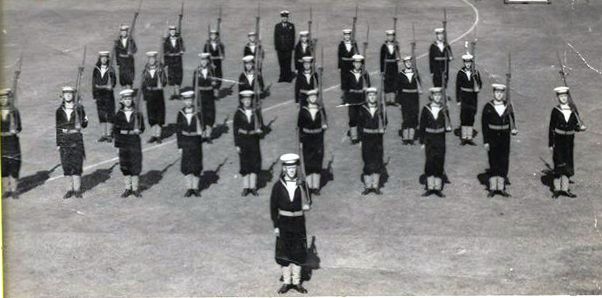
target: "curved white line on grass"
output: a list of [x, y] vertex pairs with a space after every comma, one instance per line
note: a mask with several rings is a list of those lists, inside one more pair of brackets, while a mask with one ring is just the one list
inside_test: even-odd
[[[460, 0], [470, 6], [473, 11], [475, 15], [475, 19], [471, 27], [466, 31], [456, 38], [449, 43], [452, 44], [460, 40], [473, 31], [476, 27], [479, 21], [479, 12], [477, 8], [471, 3], [467, 0]], [[118, 161], [119, 157], [115, 157], [110, 159], [106, 160], [84, 167], [84, 172], [102, 165]], [[164, 146], [173, 144], [177, 140], [173, 139], [160, 144], [144, 148], [141, 152], [146, 152], [164, 147]], [[291, 99], [287, 101], [273, 105], [262, 110], [263, 111], [267, 111], [278, 108], [285, 105], [293, 103]], [[324, 92], [328, 92], [334, 90], [340, 86], [340, 84], [337, 84], [324, 89]], [[53, 181], [65, 177], [62, 175], [48, 178], [47, 182]], [[424, 58], [429, 54], [426, 52], [416, 57], [418, 59]], [[231, 124], [233, 120], [230, 120], [226, 123]], [[378, 71], [370, 73], [373, 74], [379, 73]]]

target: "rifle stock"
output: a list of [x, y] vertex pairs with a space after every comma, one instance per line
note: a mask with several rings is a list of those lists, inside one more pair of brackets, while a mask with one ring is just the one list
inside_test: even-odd
[[178, 21], [177, 32], [178, 36], [182, 36], [182, 25], [184, 10], [184, 0], [182, 0], [181, 5], [180, 14], [179, 12]]
[[516, 131], [517, 127], [514, 115], [514, 108], [511, 99], [511, 76], [512, 71], [511, 66], [511, 54], [509, 51], [508, 56], [508, 71], [506, 75], [506, 99], [508, 108], [508, 112], [510, 119], [510, 126], [512, 131]]
[[323, 94], [323, 83], [324, 79], [323, 75], [324, 67], [324, 54], [323, 47], [321, 47], [321, 51], [320, 56], [321, 54], [321, 60], [320, 65], [318, 70], [319, 76], [318, 84], [319, 92], [318, 94], [319, 108], [322, 123], [322, 126], [327, 125], [327, 121], [324, 109], [325, 109], [324, 105]]
[[131, 55], [133, 54], [131, 48], [132, 47], [131, 44], [132, 44], [131, 40], [133, 40], [135, 31], [135, 27], [137, 19], [139, 15], [143, 0], [140, 0], [139, 3], [138, 7], [136, 11], [132, 20], [129, 33], [130, 39], [130, 40], [128, 43], [128, 54]]
[[[581, 130], [585, 130], [586, 128], [582, 121], [581, 117], [580, 116], [576, 105], [572, 97], [572, 95], [569, 88], [568, 95], [568, 102], [569, 106], [574, 113], [576, 117], [579, 126], [580, 126]], [[566, 73], [564, 69], [565, 67], [563, 63], [557, 50], [556, 55], [559, 63], [560, 69], [559, 73], [561, 77], [564, 87], [568, 87], [566, 79], [567, 74]]]
[[352, 26], [351, 39], [354, 44], [356, 43], [356, 27], [358, 15], [358, 10], [359, 8], [357, 3], [356, 2], [355, 11], [355, 16], [353, 17]]
[[82, 79], [84, 69], [87, 49], [87, 46], [84, 46], [83, 56], [81, 65], [79, 67], [78, 65], [76, 83], [74, 97], [75, 105], [74, 105], [75, 127], [77, 130], [81, 129], [81, 120], [79, 115], [80, 99], [80, 91], [81, 77]]
[[18, 82], [20, 77], [22, 65], [23, 56], [22, 52], [17, 62], [16, 68], [14, 74], [13, 80], [11, 88], [11, 93], [9, 96], [9, 107], [11, 112], [9, 118], [9, 131], [14, 131], [16, 128], [16, 122], [15, 115], [14, 111], [16, 110], [17, 98], [17, 94]]
[[194, 88], [194, 105], [195, 115], [197, 119], [197, 123], [196, 130], [197, 128], [197, 133], [202, 133], [202, 129], [204, 126], [204, 120], [202, 112], [202, 107], [199, 103], [199, 82], [200, 68], [197, 68], [196, 73], [195, 71]]

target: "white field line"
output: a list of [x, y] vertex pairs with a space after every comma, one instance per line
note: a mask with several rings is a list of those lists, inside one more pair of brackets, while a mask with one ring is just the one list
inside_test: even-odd
[[[467, 0], [461, 0], [469, 6], [473, 11], [475, 15], [475, 18], [473, 23], [469, 29], [451, 41], [450, 44], [456, 43], [458, 41], [462, 39], [473, 31], [477, 25], [479, 21], [479, 12], [477, 8], [471, 3]], [[83, 168], [84, 172], [95, 168], [102, 165], [114, 162], [119, 160], [118, 156], [113, 158], [109, 159], [92, 164], [88, 165]], [[141, 152], [146, 152], [161, 148], [167, 145], [173, 144], [177, 140], [173, 139], [160, 144], [144, 148]], [[273, 105], [261, 110], [263, 111], [267, 111], [275, 109], [293, 102], [292, 100], [287, 100], [287, 101]], [[335, 85], [331, 86], [324, 89], [324, 92], [328, 92], [334, 90], [340, 86], [340, 83]], [[65, 176], [62, 175], [58, 175], [48, 179], [47, 182], [54, 181]], [[416, 57], [418, 60], [427, 56], [429, 52], [425, 52]], [[226, 124], [231, 124], [233, 120], [229, 120]], [[378, 71], [370, 73], [373, 74], [379, 73]]]

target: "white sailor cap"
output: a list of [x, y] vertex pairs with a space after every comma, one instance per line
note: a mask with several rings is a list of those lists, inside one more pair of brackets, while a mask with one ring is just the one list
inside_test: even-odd
[[157, 51], [148, 51], [147, 53], [146, 51], [146, 56], [149, 57], [155, 57], [159, 54], [158, 53]]
[[215, 29], [211, 29], [210, 32], [210, 34], [216, 34], [219, 32]]
[[254, 58], [254, 56], [252, 55], [246, 55], [248, 56], [244, 56], [242, 59], [243, 62], [248, 63], [253, 62]]
[[185, 91], [181, 93], [180, 92], [180, 96], [183, 98], [190, 98], [194, 97], [195, 93], [193, 90], [187, 90], [189, 91]]
[[301, 36], [305, 36], [309, 35], [309, 31], [305, 30], [304, 31], [300, 31], [299, 34]]
[[120, 31], [125, 31], [129, 30], [129, 26], [124, 24], [121, 24], [120, 27]]
[[464, 54], [463, 56], [462, 54], [462, 59], [465, 61], [472, 61], [473, 59], [473, 55], [469, 54]]
[[73, 87], [69, 86], [64, 86], [63, 88], [62, 86], [62, 91], [63, 93], [70, 92], [75, 92], [75, 89]]
[[100, 51], [98, 52], [99, 56], [99, 57], [103, 57], [103, 56], [107, 57], [110, 56], [110, 51]]
[[352, 59], [355, 61], [363, 61], [364, 57], [364, 56], [357, 54], [356, 54], [352, 56]]
[[133, 95], [134, 94], [134, 90], [132, 89], [124, 89], [120, 91], [119, 94], [122, 97], [129, 97]]
[[430, 88], [429, 89], [429, 90], [431, 94], [436, 93], [440, 93], [442, 92], [442, 88], [440, 87], [432, 87]]
[[295, 165], [299, 163], [300, 157], [298, 154], [292, 153], [286, 153], [281, 156], [280, 159], [283, 165]]
[[387, 35], [395, 35], [395, 30], [386, 30], [385, 33]]
[[569, 87], [563, 86], [558, 87], [554, 88], [554, 90], [558, 95], [560, 94], [564, 94], [569, 92]]
[[239, 94], [242, 98], [249, 97], [253, 96], [254, 95], [254, 91], [250, 90], [242, 90], [244, 91], [240, 91]]
[[306, 92], [307, 96], [318, 95], [318, 91], [319, 93], [318, 89], [312, 89]]
[[177, 27], [174, 25], [169, 25], [168, 28], [170, 30], [177, 30]]
[[502, 91], [506, 89], [506, 85], [497, 83], [492, 83], [494, 84], [491, 84], [492, 89], [495, 90], [502, 90]]
[[248, 35], [249, 36], [255, 36], [256, 34], [256, 32], [252, 31], [253, 32], [249, 32]]
[[404, 56], [402, 59], [402, 61], [410, 61], [412, 60], [412, 56], [408, 55], [409, 56]]
[[210, 55], [210, 53], [204, 52], [203, 53], [199, 53], [198, 56], [202, 58], [200, 59], [209, 59]]
[[290, 11], [286, 10], [282, 10], [281, 12], [280, 10], [280, 14], [282, 17], [287, 16], [290, 14]]
[[9, 88], [3, 88], [5, 89], [0, 89], [0, 96], [4, 96], [8, 95], [13, 91]]
[[346, 28], [342, 30], [343, 34], [350, 34], [352, 33], [352, 29], [350, 29]]
[[445, 29], [443, 28], [435, 28], [434, 31], [436, 33], [444, 33], [445, 31]]
[[375, 87], [370, 87], [366, 89], [366, 92], [367, 94], [372, 93], [377, 93], [378, 91], [379, 90]]
[[304, 56], [303, 58], [302, 56], [302, 61], [305, 62], [311, 63], [313, 61], [313, 57], [311, 56]]

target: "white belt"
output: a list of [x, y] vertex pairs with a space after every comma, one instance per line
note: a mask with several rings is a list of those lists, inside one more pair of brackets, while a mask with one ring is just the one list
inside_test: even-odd
[[315, 129], [311, 129], [303, 128], [303, 132], [309, 134], [317, 134], [322, 132], [322, 129], [321, 128]]
[[418, 93], [418, 90], [416, 89], [402, 89], [401, 91], [405, 93]]
[[508, 124], [504, 125], [493, 125], [489, 124], [488, 127], [493, 130], [505, 130], [509, 129], [509, 125]]
[[181, 131], [182, 135], [187, 136], [200, 136], [203, 135], [197, 132], [190, 132], [182, 131], [182, 133]]
[[565, 135], [574, 135], [575, 133], [576, 132], [572, 130], [568, 131], [563, 130], [558, 128], [555, 128], [554, 131], [556, 134]]
[[472, 88], [461, 87], [460, 90], [466, 92], [477, 92]]
[[297, 217], [305, 215], [303, 211], [295, 211], [293, 212], [291, 211], [280, 210], [278, 211], [279, 215], [290, 217]]
[[442, 133], [446, 130], [443, 128], [434, 129], [432, 128], [426, 128], [425, 131], [432, 134]]

